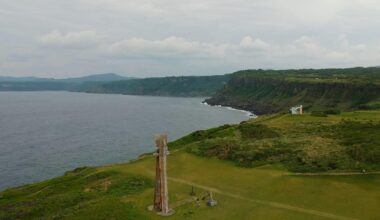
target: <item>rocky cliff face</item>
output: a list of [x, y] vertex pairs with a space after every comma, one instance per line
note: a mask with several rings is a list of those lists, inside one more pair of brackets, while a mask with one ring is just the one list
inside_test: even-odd
[[316, 77], [311, 80], [292, 80], [283, 76], [279, 77], [272, 75], [266, 75], [244, 74], [236, 73], [225, 86], [214, 95], [205, 101], [211, 105], [222, 105], [251, 111], [256, 114], [263, 114], [288, 111], [290, 107], [300, 104], [304, 105], [306, 110], [336, 109], [345, 110], [356, 109], [365, 104], [376, 100], [380, 100], [380, 86], [370, 81], [352, 82], [349, 80], [340, 81], [332, 80], [318, 80]]

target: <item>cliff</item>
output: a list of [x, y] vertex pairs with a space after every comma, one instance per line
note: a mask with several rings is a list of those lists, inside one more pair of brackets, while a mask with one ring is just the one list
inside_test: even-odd
[[207, 104], [228, 106], [251, 111], [257, 114], [263, 114], [281, 112], [286, 112], [292, 106], [300, 104], [304, 105], [306, 110], [310, 111], [332, 109], [346, 110], [363, 109], [373, 109], [379, 107], [380, 93], [380, 70], [377, 68], [353, 68], [349, 69], [300, 70], [286, 70], [282, 71], [266, 70], [251, 70], [241, 71], [234, 73], [228, 83], [214, 95], [210, 98], [206, 100]]

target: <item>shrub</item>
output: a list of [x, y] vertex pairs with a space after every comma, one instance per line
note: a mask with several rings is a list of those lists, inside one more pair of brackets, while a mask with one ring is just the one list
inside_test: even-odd
[[249, 123], [239, 124], [238, 128], [242, 135], [243, 139], [261, 139], [278, 137], [280, 135], [272, 129], [262, 124], [255, 124]]
[[311, 114], [312, 116], [321, 117], [327, 117], [328, 116], [325, 112], [321, 111], [312, 111]]
[[325, 114], [330, 115], [338, 115], [342, 112], [338, 109], [328, 109], [324, 111]]

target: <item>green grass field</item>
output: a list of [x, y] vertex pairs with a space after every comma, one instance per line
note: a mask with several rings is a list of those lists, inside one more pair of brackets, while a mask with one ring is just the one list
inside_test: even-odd
[[[380, 219], [380, 174], [364, 174], [340, 175], [343, 171], [333, 171], [336, 175], [327, 176], [323, 175], [296, 175], [281, 163], [273, 163], [249, 168], [238, 166], [231, 160], [222, 160], [215, 157], [201, 157], [189, 152], [187, 147], [177, 148], [179, 143], [190, 142], [186, 140], [178, 141], [168, 157], [168, 167], [170, 204], [177, 212], [171, 217], [162, 217], [146, 210], [147, 206], [152, 204], [154, 184], [153, 180], [155, 168], [154, 158], [148, 155], [138, 160], [125, 164], [119, 164], [94, 168], [79, 168], [54, 179], [0, 192], [0, 219], [174, 219], [277, 219], [286, 220], [309, 219]], [[359, 121], [380, 121], [380, 111], [366, 111], [364, 112], [354, 112], [325, 117], [279, 115], [262, 117], [251, 123], [264, 124], [270, 128], [276, 129], [295, 128], [291, 125], [306, 126], [314, 123], [335, 125], [348, 118]], [[195, 187], [196, 197], [201, 198], [209, 191], [213, 191], [219, 205], [209, 208], [202, 199], [196, 203], [190, 195], [192, 185]], [[243, 135], [235, 130], [222, 131], [224, 135], [233, 137]], [[280, 138], [261, 131], [261, 138]], [[314, 137], [313, 132], [306, 129]], [[276, 131], [282, 136], [281, 130]], [[189, 146], [195, 145], [192, 141]], [[201, 144], [202, 140], [195, 142]]]

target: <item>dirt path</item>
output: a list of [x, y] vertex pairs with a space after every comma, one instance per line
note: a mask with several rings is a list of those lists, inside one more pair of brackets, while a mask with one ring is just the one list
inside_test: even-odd
[[299, 176], [348, 176], [363, 175], [380, 174], [380, 171], [376, 171], [372, 172], [364, 172], [366, 173], [360, 172], [350, 172], [332, 173], [294, 173], [288, 175]]
[[252, 202], [258, 204], [269, 206], [276, 208], [286, 209], [287, 210], [304, 213], [318, 216], [332, 219], [343, 220], [355, 220], [352, 218], [346, 217], [333, 214], [315, 210], [296, 207], [280, 203], [267, 201], [253, 199], [241, 196], [231, 193], [225, 192], [221, 190], [207, 186], [202, 185], [192, 182], [177, 178], [172, 177], [168, 177], [169, 180], [176, 182], [185, 184], [199, 188], [219, 194], [233, 198], [247, 201]]

